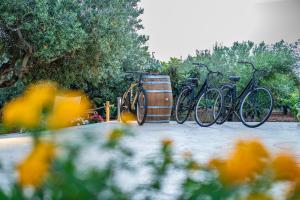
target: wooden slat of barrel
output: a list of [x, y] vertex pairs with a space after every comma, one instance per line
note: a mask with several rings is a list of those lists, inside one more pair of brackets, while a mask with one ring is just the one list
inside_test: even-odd
[[148, 102], [147, 107], [147, 115], [146, 122], [151, 123], [158, 123], [169, 122], [170, 120], [172, 110], [173, 102], [173, 98], [171, 85], [170, 78], [169, 76], [155, 75], [146, 75], [142, 78], [143, 86], [147, 94], [147, 98]]

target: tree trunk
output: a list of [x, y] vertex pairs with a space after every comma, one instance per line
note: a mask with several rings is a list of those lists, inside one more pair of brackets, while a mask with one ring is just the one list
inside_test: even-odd
[[[33, 46], [28, 42], [24, 39], [22, 33], [20, 29], [14, 29], [10, 30], [17, 33], [18, 40], [27, 48], [25, 48], [19, 49], [20, 50], [16, 51], [17, 49], [13, 49], [13, 51], [17, 52], [21, 51], [24, 52], [23, 57], [23, 58], [19, 56], [19, 53], [15, 53], [13, 59], [12, 59], [7, 63], [5, 63], [1, 66], [0, 71], [0, 88], [4, 88], [9, 87], [13, 85], [19, 80], [23, 78], [29, 72], [30, 66], [28, 63], [33, 53]], [[17, 61], [19, 60], [22, 59], [20, 70], [16, 65]], [[15, 46], [11, 48], [16, 48], [16, 46]]]

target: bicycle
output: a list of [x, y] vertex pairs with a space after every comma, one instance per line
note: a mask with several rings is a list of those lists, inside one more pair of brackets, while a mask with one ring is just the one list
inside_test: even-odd
[[[223, 102], [223, 97], [222, 93], [220, 89], [216, 87], [211, 87], [210, 82], [212, 74], [223, 75], [219, 72], [216, 72], [209, 69], [207, 65], [200, 63], [194, 63], [192, 64], [199, 68], [204, 67], [208, 72], [206, 78], [197, 94], [196, 89], [198, 86], [198, 78], [188, 78], [187, 82], [184, 86], [179, 95], [177, 100], [175, 110], [176, 120], [179, 124], [183, 124], [189, 116], [192, 110], [194, 110], [194, 117], [198, 125], [204, 127], [208, 127], [214, 124], [218, 118], [218, 115], [220, 115]], [[217, 111], [219, 114], [215, 115]]]
[[[120, 112], [121, 121], [126, 121], [128, 120], [124, 118], [126, 113], [131, 113], [135, 116], [137, 121], [139, 125], [143, 125], [146, 119], [147, 115], [147, 95], [143, 87], [142, 79], [143, 75], [148, 73], [140, 72], [126, 72], [126, 73], [131, 75], [136, 74], [140, 75], [139, 76], [138, 80], [131, 84], [124, 94], [121, 101], [121, 109], [120, 107], [121, 114]], [[131, 76], [126, 78], [129, 79], [127, 80], [134, 81], [134, 76]]]
[[229, 79], [231, 83], [224, 84], [221, 88], [222, 92], [223, 92], [224, 102], [221, 114], [218, 118], [216, 124], [222, 124], [228, 120], [229, 116], [234, 114], [240, 119], [245, 126], [252, 128], [258, 127], [268, 120], [272, 112], [274, 102], [271, 91], [265, 87], [260, 87], [258, 78], [260, 73], [265, 74], [267, 70], [260, 70], [255, 67], [253, 63], [250, 62], [240, 61], [239, 64], [250, 65], [253, 71], [251, 80], [248, 83], [243, 89], [237, 97], [237, 93], [236, 84], [241, 78], [237, 76], [230, 76]]

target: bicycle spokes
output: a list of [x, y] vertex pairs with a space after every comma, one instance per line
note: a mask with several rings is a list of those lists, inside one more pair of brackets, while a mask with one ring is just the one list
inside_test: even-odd
[[199, 99], [195, 108], [195, 116], [197, 123], [201, 126], [209, 126], [213, 124], [216, 121], [220, 114], [222, 109], [222, 105], [223, 101], [221, 93], [218, 89], [210, 89], [201, 95]]
[[191, 107], [190, 106], [190, 100], [191, 96], [189, 95], [191, 94], [189, 90], [188, 89], [184, 89], [180, 94], [177, 101], [175, 113], [176, 115], [176, 119], [178, 123], [184, 123], [188, 117], [190, 112]]
[[267, 89], [263, 88], [258, 88], [253, 91], [249, 93], [246, 96], [243, 100], [242, 104], [241, 105], [241, 118], [244, 123], [250, 127], [255, 127], [261, 125], [269, 116], [272, 110], [273, 104], [272, 97], [270, 93]]

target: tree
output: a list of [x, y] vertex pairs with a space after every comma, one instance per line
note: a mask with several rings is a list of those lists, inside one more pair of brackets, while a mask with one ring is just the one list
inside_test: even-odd
[[101, 102], [105, 101], [104, 96], [109, 93], [108, 100], [112, 100], [121, 90], [111, 91], [116, 87], [121, 88], [123, 77], [122, 71], [130, 69], [137, 69], [147, 63], [150, 57], [145, 43], [148, 38], [137, 33], [142, 27], [139, 17], [144, 11], [137, 5], [140, 0], [104, 0], [100, 1], [84, 0], [22, 0], [16, 1], [2, 0], [0, 6], [0, 88], [12, 87], [18, 80], [27, 83], [41, 79], [51, 79], [67, 87], [74, 84], [79, 88], [83, 89], [94, 97], [102, 98]]

